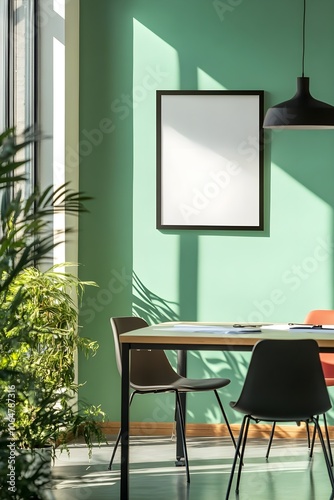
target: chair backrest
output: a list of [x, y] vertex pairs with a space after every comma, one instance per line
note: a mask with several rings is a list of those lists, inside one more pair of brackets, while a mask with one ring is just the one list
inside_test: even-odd
[[264, 339], [258, 342], [254, 347], [248, 370], [240, 396], [236, 406], [242, 408], [244, 412], [261, 418], [265, 420], [305, 420], [313, 415], [323, 414], [330, 409], [331, 405], [319, 357], [319, 349], [316, 341], [311, 339], [283, 340]]
[[[149, 350], [142, 349], [138, 350], [131, 350], [130, 367], [130, 384], [133, 389], [142, 390], [157, 386], [161, 387], [166, 386], [176, 381], [179, 377], [172, 367], [164, 351], [162, 350]], [[131, 331], [142, 328], [147, 327], [148, 323], [143, 319], [138, 317], [114, 317], [110, 319], [114, 340], [116, 360], [120, 375], [122, 370], [121, 359], [121, 345], [119, 341], [119, 335]]]
[[119, 373], [121, 374], [122, 369], [121, 360], [121, 346], [119, 340], [119, 335], [127, 332], [146, 327], [148, 326], [148, 323], [143, 319], [139, 317], [112, 317], [110, 319], [113, 336], [114, 342], [116, 362]]
[[[311, 310], [307, 315], [304, 322], [308, 324], [315, 324], [334, 325], [334, 310]], [[320, 357], [327, 385], [334, 385], [334, 354], [328, 353], [320, 353]]]
[[334, 325], [334, 310], [311, 310], [307, 315], [304, 321], [304, 323], [315, 324], [321, 324]]

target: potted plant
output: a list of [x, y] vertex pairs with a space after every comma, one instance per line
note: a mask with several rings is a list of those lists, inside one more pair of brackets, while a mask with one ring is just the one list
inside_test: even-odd
[[59, 265], [43, 272], [32, 266], [23, 269], [9, 285], [2, 303], [5, 308], [21, 293], [21, 299], [15, 311], [16, 317], [15, 325], [5, 332], [6, 337], [19, 337], [25, 331], [30, 332], [28, 341], [24, 336], [12, 354], [4, 353], [0, 365], [4, 369], [18, 371], [25, 380], [33, 380], [33, 387], [26, 386], [16, 410], [15, 425], [16, 439], [21, 448], [30, 450], [51, 445], [53, 452], [57, 445], [66, 446], [68, 433], [76, 434], [83, 425], [87, 431], [89, 423], [89, 432], [83, 433], [91, 455], [91, 433], [100, 440], [102, 436], [98, 425], [93, 425], [97, 417], [104, 416], [100, 408], [77, 403], [74, 397], [79, 387], [75, 380], [74, 360], [77, 350], [84, 352], [87, 356], [95, 354], [98, 347], [97, 343], [79, 335], [77, 323], [77, 308], [73, 298], [73, 291], [80, 300], [85, 286], [94, 284], [80, 281], [75, 275], [58, 271], [63, 266]]
[[[57, 267], [41, 272], [38, 266], [54, 247], [51, 215], [58, 211], [76, 214], [86, 210], [83, 204], [88, 198], [81, 193], [71, 190], [67, 184], [55, 190], [50, 186], [41, 193], [37, 187], [27, 199], [23, 197], [19, 185], [26, 180], [19, 169], [25, 161], [17, 161], [17, 154], [37, 140], [36, 135], [28, 129], [20, 139], [13, 129], [7, 129], [0, 137], [0, 377], [0, 498], [7, 499], [45, 498], [45, 491], [41, 486], [50, 480], [50, 472], [40, 461], [40, 454], [37, 450], [46, 445], [50, 447], [53, 455], [56, 446], [66, 447], [69, 435], [76, 435], [81, 428], [90, 452], [93, 438], [102, 439], [99, 422], [103, 416], [101, 409], [76, 401], [75, 397], [78, 390], [74, 375], [74, 356], [77, 349], [92, 355], [96, 352], [97, 344], [80, 336], [77, 329], [77, 308], [72, 293], [80, 298], [86, 284], [70, 273], [61, 273]], [[27, 462], [23, 450], [29, 450], [32, 454]]]

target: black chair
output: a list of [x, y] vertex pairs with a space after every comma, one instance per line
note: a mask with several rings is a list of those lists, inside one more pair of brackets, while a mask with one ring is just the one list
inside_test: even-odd
[[[185, 435], [185, 422], [180, 400], [180, 393], [191, 392], [206, 391], [213, 390], [215, 394], [229, 433], [235, 448], [236, 444], [224, 409], [218, 394], [217, 390], [226, 386], [230, 383], [229, 379], [222, 378], [196, 379], [186, 378], [179, 375], [172, 367], [164, 351], [162, 350], [132, 350], [130, 361], [130, 385], [133, 390], [130, 397], [129, 406], [131, 405], [133, 398], [135, 394], [141, 394], [167, 392], [174, 392], [176, 396], [176, 412], [179, 414], [181, 435], [187, 476], [187, 481], [190, 482], [189, 468]], [[117, 317], [110, 319], [111, 323], [114, 340], [116, 360], [118, 369], [121, 375], [121, 345], [119, 341], [119, 334], [149, 326], [144, 319], [137, 317]], [[121, 431], [119, 431], [108, 468], [111, 470], [112, 464], [121, 435]]]
[[[324, 325], [330, 325], [334, 324], [334, 310], [311, 310], [307, 315], [303, 324]], [[320, 353], [320, 358], [324, 374], [326, 386], [334, 386], [334, 353]], [[333, 468], [333, 458], [331, 449], [331, 445], [328, 427], [327, 423], [326, 414], [323, 414], [324, 427], [327, 444], [328, 453], [331, 465]], [[308, 446], [310, 450], [310, 456], [312, 458], [315, 440], [315, 431], [311, 442], [308, 422], [306, 422], [306, 426]], [[266, 459], [268, 460], [271, 447], [275, 431], [276, 424], [274, 421], [272, 428], [268, 444], [266, 455]], [[299, 421], [298, 425], [300, 425]]]
[[311, 339], [291, 340], [277, 340], [265, 339], [258, 342], [254, 347], [248, 370], [240, 396], [237, 402], [231, 402], [230, 406], [235, 410], [244, 414], [228, 485], [226, 496], [226, 500], [228, 500], [239, 453], [240, 457], [236, 487], [238, 493], [247, 436], [250, 422], [258, 423], [262, 421], [273, 422], [304, 422], [313, 423], [319, 436], [332, 488], [334, 488], [334, 479], [327, 450], [319, 423], [319, 416], [331, 409], [331, 404], [324, 378], [319, 355], [319, 349], [316, 341]]

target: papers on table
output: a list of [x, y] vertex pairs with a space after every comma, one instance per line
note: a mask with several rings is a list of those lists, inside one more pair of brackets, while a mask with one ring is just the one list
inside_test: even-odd
[[290, 331], [291, 330], [304, 330], [302, 331], [309, 330], [314, 330], [323, 331], [330, 330], [334, 330], [334, 325], [312, 325], [294, 324], [289, 324]]
[[324, 325], [308, 324], [290, 323], [286, 324], [276, 324], [263, 326], [261, 330], [274, 330], [304, 332], [313, 332], [311, 331], [320, 332], [325, 332], [323, 333], [334, 331], [334, 325]]
[[187, 332], [204, 332], [232, 334], [235, 333], [246, 333], [261, 332], [261, 325], [249, 325], [245, 324], [231, 325], [214, 325], [192, 324], [186, 324], [175, 324], [173, 328], [174, 331]]
[[204, 332], [222, 334], [241, 334], [252, 333], [281, 331], [292, 332], [311, 332], [313, 331], [319, 333], [334, 333], [334, 325], [311, 325], [294, 323], [270, 324], [261, 325], [261, 324], [254, 325], [246, 323], [240, 324], [228, 325], [218, 324], [181, 323], [173, 325], [172, 330], [179, 332]]

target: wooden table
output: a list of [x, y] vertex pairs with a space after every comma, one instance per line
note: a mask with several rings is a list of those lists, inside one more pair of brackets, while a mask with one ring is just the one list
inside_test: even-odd
[[[274, 325], [266, 326], [260, 332], [238, 333], [227, 333], [221, 329], [225, 327], [230, 328], [233, 324], [219, 323], [176, 323], [154, 325], [120, 335], [120, 341], [122, 345], [121, 431], [121, 500], [128, 500], [129, 494], [129, 355], [131, 349], [157, 349], [187, 351], [192, 350], [212, 350], [251, 351], [256, 343], [262, 339], [282, 339], [311, 338], [316, 340], [321, 352], [334, 352], [334, 329], [311, 329], [295, 330], [282, 329], [282, 325]], [[217, 331], [212, 331], [213, 327], [217, 327]]]

